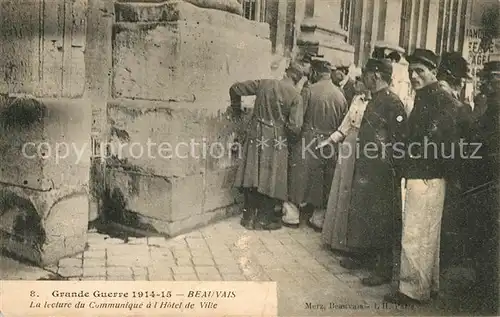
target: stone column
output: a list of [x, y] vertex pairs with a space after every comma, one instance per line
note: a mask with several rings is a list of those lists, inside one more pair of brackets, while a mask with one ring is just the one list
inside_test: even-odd
[[321, 27], [332, 30], [339, 27], [340, 17], [341, 0], [315, 0], [314, 7], [315, 8], [314, 12], [314, 16], [318, 22], [321, 26]]
[[323, 55], [328, 59], [332, 61], [337, 61], [342, 60], [346, 63], [352, 63], [354, 60], [354, 48], [347, 43], [348, 33], [341, 29], [339, 23], [339, 19], [341, 6], [341, 2], [336, 0], [333, 1], [325, 0], [306, 1], [306, 16], [301, 24], [297, 44], [302, 51], [307, 51]]
[[398, 0], [384, 0], [387, 2], [386, 9], [386, 15], [384, 35], [384, 41], [394, 44], [399, 46], [399, 40], [401, 24], [402, 1]]
[[277, 24], [276, 41], [276, 54], [280, 55], [284, 55], [285, 45], [286, 30], [287, 8], [287, 4], [288, 0], [278, 0]]
[[6, 95], [0, 98], [0, 135], [2, 146], [0, 153], [0, 207], [1, 245], [13, 253], [42, 265], [55, 263], [61, 258], [83, 251], [86, 241], [89, 205], [88, 192], [90, 160], [91, 105], [84, 95], [85, 87], [86, 16], [87, 0], [68, 1], [58, 0], [46, 1], [42, 9], [41, 1], [1, 0], [0, 5], [0, 46], [2, 50], [0, 61], [0, 73], [7, 75], [0, 78], [0, 86]]
[[437, 38], [439, 23], [438, 19], [436, 14], [436, 18], [430, 18], [434, 16], [434, 13], [439, 13], [439, 0], [430, 0], [429, 11], [430, 16], [428, 20], [427, 28], [426, 41], [426, 48], [427, 48], [433, 51], [436, 51]]

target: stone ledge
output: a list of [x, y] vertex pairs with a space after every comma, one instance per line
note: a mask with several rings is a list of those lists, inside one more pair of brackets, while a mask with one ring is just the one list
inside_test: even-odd
[[297, 40], [297, 45], [306, 51], [313, 53], [318, 53], [322, 55], [327, 59], [331, 60], [340, 61], [340, 59], [344, 63], [350, 64], [354, 62], [354, 56], [355, 48], [346, 42], [347, 38], [347, 32], [339, 28], [334, 28], [334, 29], [323, 26], [322, 21], [312, 18], [308, 18], [302, 22], [301, 27], [300, 25], [301, 31]]
[[249, 20], [239, 15], [217, 10], [201, 8], [189, 3], [180, 1], [175, 2], [151, 3], [116, 3], [115, 6], [117, 24], [127, 23], [159, 23], [183, 21], [191, 21], [198, 24], [207, 24], [244, 33], [250, 33], [260, 38], [269, 39], [270, 33], [270, 29], [268, 24]]
[[[225, 11], [236, 14], [241, 15], [242, 13], [242, 7], [240, 3], [236, 0], [225, 0], [221, 1], [205, 0], [184, 0], [198, 7], [202, 8], [218, 10]], [[123, 5], [124, 4], [134, 3], [136, 5], [160, 5], [168, 2], [169, 3], [181, 2], [181, 0], [174, 1], [170, 0], [118, 0], [117, 4]]]

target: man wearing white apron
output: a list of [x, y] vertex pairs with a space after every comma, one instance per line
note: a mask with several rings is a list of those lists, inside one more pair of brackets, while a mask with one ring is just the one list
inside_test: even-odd
[[439, 289], [439, 259], [441, 224], [444, 204], [446, 183], [445, 179], [450, 173], [449, 169], [453, 166], [451, 149], [459, 140], [457, 125], [457, 100], [441, 88], [436, 77], [436, 70], [438, 66], [439, 57], [433, 51], [422, 49], [416, 49], [408, 58], [411, 84], [416, 91], [414, 107], [408, 119], [409, 135], [406, 146], [405, 167], [402, 174], [407, 179], [404, 208], [402, 218], [402, 231], [401, 254], [399, 266], [401, 271], [394, 278], [399, 281], [398, 290], [385, 296], [384, 301], [399, 304], [416, 304], [430, 300], [432, 292], [436, 294]]

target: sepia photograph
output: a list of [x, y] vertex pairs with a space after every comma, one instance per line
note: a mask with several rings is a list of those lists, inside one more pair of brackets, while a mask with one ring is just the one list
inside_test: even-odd
[[0, 316], [281, 316], [498, 316], [500, 312], [499, 276], [500, 70], [500, 0], [0, 0]]

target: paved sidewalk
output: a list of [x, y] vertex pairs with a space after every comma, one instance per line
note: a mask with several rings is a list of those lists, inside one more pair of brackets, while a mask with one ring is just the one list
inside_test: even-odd
[[[89, 233], [88, 250], [81, 254], [71, 258], [62, 259], [57, 266], [47, 267], [46, 270], [59, 274], [72, 280], [162, 280], [187, 281], [191, 280], [212, 281], [274, 281], [278, 282], [280, 316], [293, 316], [400, 315], [438, 315], [442, 314], [435, 306], [413, 309], [382, 305], [382, 297], [388, 290], [388, 286], [372, 288], [362, 286], [359, 279], [367, 275], [361, 272], [349, 272], [339, 266], [339, 259], [321, 246], [319, 234], [308, 228], [292, 229], [284, 228], [277, 231], [249, 231], [239, 226], [239, 217], [234, 217], [188, 234], [167, 240], [162, 238], [130, 238], [128, 242], [97, 233]], [[357, 305], [358, 309], [349, 309], [340, 305]], [[331, 302], [334, 308], [328, 308]], [[308, 309], [307, 303], [312, 304]]]
[[[185, 281], [197, 280], [206, 281], [278, 281], [280, 316], [323, 316], [359, 314], [370, 315], [410, 315], [417, 311], [382, 306], [382, 297], [388, 291], [388, 287], [366, 288], [359, 283], [364, 273], [351, 274], [339, 266], [339, 260], [321, 246], [319, 234], [308, 228], [292, 229], [284, 228], [278, 231], [248, 231], [240, 226], [238, 216], [193, 232], [168, 240], [156, 237], [142, 238], [130, 238], [128, 242], [96, 233], [89, 233], [88, 250], [77, 256], [61, 260], [58, 266], [50, 267], [46, 269], [74, 280], [162, 280]], [[348, 309], [337, 305], [358, 305], [359, 309]], [[336, 307], [329, 310], [330, 303]], [[311, 303], [311, 307], [307, 308], [306, 303]]]

